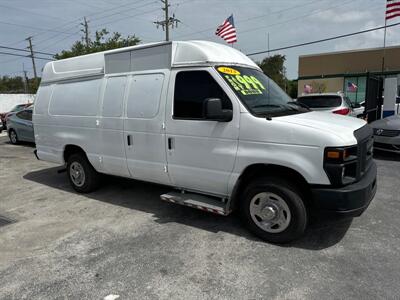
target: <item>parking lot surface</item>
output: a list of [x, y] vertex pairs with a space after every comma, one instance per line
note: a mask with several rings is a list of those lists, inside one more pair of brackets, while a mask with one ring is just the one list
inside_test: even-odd
[[283, 246], [268, 244], [254, 237], [243, 228], [236, 216], [222, 217], [160, 201], [158, 195], [171, 190], [166, 187], [125, 179], [106, 177], [102, 188], [95, 193], [84, 195], [76, 194], [69, 185], [65, 173], [57, 173], [60, 167], [34, 159], [34, 146], [28, 144], [12, 146], [3, 135], [0, 139], [0, 215], [14, 223], [0, 227], [0, 299], [102, 299], [109, 295], [119, 295], [121, 299], [325, 299], [392, 299], [400, 297], [400, 158], [381, 154], [377, 157], [378, 171], [378, 191], [368, 210], [360, 218], [335, 220], [313, 220], [304, 238], [291, 244]]

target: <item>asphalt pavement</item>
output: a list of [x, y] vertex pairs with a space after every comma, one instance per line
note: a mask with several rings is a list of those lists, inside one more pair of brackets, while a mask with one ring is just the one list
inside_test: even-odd
[[27, 144], [13, 146], [4, 135], [0, 139], [0, 223], [6, 224], [0, 227], [0, 299], [101, 299], [105, 297], [123, 299], [358, 299], [399, 299], [400, 293], [400, 156], [378, 154], [376, 158], [378, 166], [378, 191], [368, 210], [360, 217], [352, 219], [314, 219], [304, 238], [288, 245], [282, 246], [265, 243], [245, 230], [236, 216], [223, 217], [160, 201], [159, 194], [170, 191], [168, 187], [107, 176], [101, 189], [91, 194], [79, 195], [70, 187], [65, 173], [59, 173], [59, 166], [36, 160], [33, 154], [34, 146]]

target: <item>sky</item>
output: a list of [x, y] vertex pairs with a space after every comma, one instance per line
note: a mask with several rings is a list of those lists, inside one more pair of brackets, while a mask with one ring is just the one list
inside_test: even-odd
[[[267, 49], [268, 34], [270, 49], [316, 40], [384, 25], [384, 17], [386, 0], [213, 0], [169, 0], [171, 13], [182, 22], [171, 33], [171, 40], [206, 40], [222, 43], [226, 43], [214, 34], [215, 30], [229, 15], [233, 13], [239, 41], [233, 46], [246, 54]], [[0, 0], [0, 46], [27, 48], [27, 37], [32, 36], [34, 50], [49, 53], [57, 53], [64, 49], [69, 49], [74, 41], [82, 39], [81, 24], [85, 15], [89, 21], [89, 31], [93, 35], [95, 31], [104, 28], [111, 32], [121, 32], [124, 36], [135, 35], [141, 39], [143, 43], [158, 41], [165, 39], [165, 34], [161, 28], [157, 28], [153, 22], [164, 19], [161, 0]], [[307, 54], [377, 47], [383, 46], [383, 30], [377, 31], [342, 39], [272, 53], [286, 55], [287, 76], [291, 79], [296, 79], [298, 75], [298, 56]], [[28, 73], [28, 78], [33, 76], [31, 59], [0, 54], [0, 75], [21, 76], [24, 68]], [[400, 25], [387, 30], [387, 45], [400, 45]], [[37, 59], [36, 63], [39, 77], [46, 61]], [[0, 52], [23, 53], [14, 50], [0, 49]], [[264, 58], [266, 54], [251, 57], [256, 61]], [[389, 23], [400, 22], [400, 18]], [[44, 54], [39, 57], [49, 57]]]

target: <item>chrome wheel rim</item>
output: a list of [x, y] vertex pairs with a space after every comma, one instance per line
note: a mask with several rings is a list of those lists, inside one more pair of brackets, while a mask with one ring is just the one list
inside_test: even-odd
[[70, 166], [69, 174], [71, 179], [74, 184], [75, 185], [79, 187], [83, 186], [85, 182], [85, 173], [83, 167], [80, 163], [76, 162], [72, 162]]
[[13, 131], [11, 131], [10, 134], [10, 138], [12, 143], [16, 143], [17, 141], [17, 137], [15, 132]]
[[250, 203], [250, 214], [252, 219], [257, 226], [263, 230], [270, 233], [278, 233], [283, 231], [289, 226], [291, 218], [290, 210], [286, 202], [281, 197], [274, 193], [268, 192], [257, 193], [251, 200]]

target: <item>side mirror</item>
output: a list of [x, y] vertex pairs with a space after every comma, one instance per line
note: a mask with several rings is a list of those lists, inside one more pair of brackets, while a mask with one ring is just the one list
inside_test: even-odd
[[359, 103], [353, 103], [352, 106], [354, 108], [360, 108], [361, 106], [361, 104]]
[[204, 107], [204, 116], [207, 120], [211, 120], [221, 122], [227, 122], [231, 121], [233, 117], [233, 113], [232, 110], [223, 110], [222, 107], [222, 103], [221, 99], [217, 98], [210, 98], [205, 100]]

